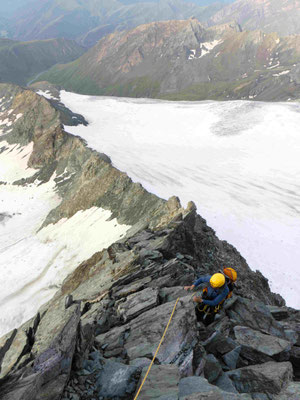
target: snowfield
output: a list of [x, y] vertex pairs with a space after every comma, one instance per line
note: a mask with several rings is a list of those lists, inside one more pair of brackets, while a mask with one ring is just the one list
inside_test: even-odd
[[[118, 240], [126, 233], [130, 226], [117, 224], [116, 219], [110, 220], [111, 211], [95, 207], [88, 210], [77, 212], [72, 218], [59, 220], [55, 225], [51, 224], [39, 230], [49, 212], [60, 204], [61, 200], [56, 192], [55, 174], [47, 184], [40, 184], [39, 180], [33, 184], [22, 186], [13, 185], [12, 181], [31, 176], [37, 171], [26, 166], [32, 151], [32, 143], [25, 147], [15, 146], [10, 146], [4, 141], [0, 142], [0, 148], [4, 146], [8, 149], [0, 154], [0, 181], [7, 183], [0, 186], [0, 284], [1, 288], [0, 297], [0, 337], [14, 328], [19, 326], [33, 316], [43, 304], [51, 299], [65, 278], [83, 261], [89, 258], [94, 254]], [[82, 238], [86, 239], [83, 246]]]
[[300, 309], [300, 276], [299, 271], [300, 249], [300, 105], [295, 103], [227, 102], [170, 102], [151, 100], [84, 96], [61, 91], [61, 101], [74, 112], [83, 114], [90, 126], [66, 127], [68, 131], [85, 139], [90, 147], [110, 156], [114, 165], [122, 171], [126, 171], [133, 180], [141, 182], [148, 190], [164, 198], [178, 194], [184, 206], [191, 199], [197, 204], [199, 212], [216, 231], [218, 236], [237, 247], [253, 270], [259, 269], [269, 280], [272, 290], [281, 294], [290, 306]]

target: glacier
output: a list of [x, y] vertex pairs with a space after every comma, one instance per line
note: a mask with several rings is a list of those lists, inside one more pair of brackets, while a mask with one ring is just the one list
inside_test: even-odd
[[205, 102], [174, 102], [146, 99], [133, 99], [87, 96], [61, 91], [61, 101], [74, 112], [82, 114], [89, 121], [89, 126], [65, 127], [67, 131], [85, 139], [89, 147], [109, 155], [115, 167], [127, 173], [135, 181], [141, 182], [145, 188], [163, 198], [177, 195], [184, 206], [190, 200], [195, 201], [199, 212], [215, 230], [219, 238], [232, 243], [245, 258], [252, 269], [261, 271], [269, 280], [272, 290], [281, 294], [289, 306], [300, 308], [300, 276], [299, 271], [300, 249], [300, 107], [299, 103], [267, 103], [251, 101]]

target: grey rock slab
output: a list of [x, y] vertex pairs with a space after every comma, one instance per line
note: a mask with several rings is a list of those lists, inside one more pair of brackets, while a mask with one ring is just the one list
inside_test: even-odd
[[61, 399], [62, 391], [68, 379], [69, 378], [65, 374], [61, 374], [63, 375], [57, 377], [54, 381], [51, 381], [47, 384], [41, 387], [35, 399], [33, 400], [59, 400]]
[[239, 392], [250, 393], [259, 392], [257, 393], [278, 394], [288, 382], [292, 380], [293, 376], [293, 370], [290, 362], [285, 362], [279, 363], [271, 361], [267, 363], [245, 367], [232, 371], [226, 373], [234, 383], [235, 387]]
[[[142, 400], [156, 400], [167, 397], [178, 399], [178, 383], [180, 378], [179, 374], [179, 370], [177, 366], [173, 365], [153, 365], [145, 383], [138, 397]], [[141, 375], [139, 384], [136, 389], [138, 389], [147, 372], [147, 368], [144, 368]]]
[[239, 297], [237, 297], [237, 300], [227, 312], [231, 319], [238, 325], [242, 326], [246, 326], [255, 330], [261, 331], [263, 333], [269, 334], [287, 340], [289, 340], [283, 327], [279, 322], [274, 319], [271, 313], [267, 307], [262, 303], [247, 299]]
[[215, 385], [222, 390], [231, 393], [238, 393], [233, 383], [229, 377], [225, 374], [224, 374], [220, 376], [214, 384]]
[[130, 329], [129, 324], [127, 324], [122, 326], [114, 328], [107, 332], [103, 334], [96, 336], [95, 341], [95, 343], [98, 348], [102, 348], [104, 345], [104, 355], [107, 356], [107, 354], [111, 351], [118, 349], [120, 350], [120, 354], [123, 350], [124, 341], [124, 337], [127, 329], [128, 330]]
[[235, 349], [238, 345], [234, 340], [229, 337], [225, 336], [222, 332], [217, 331], [212, 334], [208, 340], [202, 343], [205, 348], [207, 352], [214, 354], [215, 356], [219, 355], [223, 355]]
[[204, 393], [197, 393], [187, 396], [180, 397], [180, 400], [252, 400], [251, 396], [247, 394], [237, 394], [222, 392], [220, 392], [216, 390], [212, 390], [212, 391]]
[[104, 366], [100, 373], [96, 377], [96, 385], [99, 391], [99, 397], [110, 398], [119, 397], [123, 397], [134, 392], [137, 384], [137, 380], [135, 378], [138, 368], [133, 366], [130, 366], [112, 361], [107, 361]]
[[[64, 300], [62, 297], [60, 301], [54, 302], [47, 311], [38, 327], [35, 337], [35, 342], [31, 352], [35, 356], [33, 371], [41, 374], [43, 378], [43, 385], [50, 384], [54, 381], [56, 382], [56, 392], [62, 394], [70, 372], [77, 339], [78, 328], [80, 320], [80, 304], [74, 304], [65, 311], [64, 304]], [[57, 377], [64, 377], [64, 379], [58, 380]]]
[[240, 345], [248, 347], [271, 357], [283, 352], [291, 350], [291, 343], [286, 340], [271, 335], [267, 335], [260, 332], [244, 326], [235, 326], [234, 329], [235, 338]]
[[222, 372], [222, 368], [220, 364], [213, 354], [210, 354], [206, 356], [206, 360], [204, 368], [204, 376], [208, 381], [210, 383], [216, 381], [219, 376]]
[[[153, 356], [162, 337], [172, 312], [175, 302], [170, 302], [157, 307], [144, 313], [129, 323], [130, 327], [130, 334], [126, 341], [125, 348], [130, 359]], [[179, 301], [170, 325], [157, 357], [158, 361], [162, 363], [167, 363], [174, 362], [182, 351], [187, 351], [187, 349], [192, 347], [194, 341], [197, 336], [196, 323], [196, 318], [194, 310], [194, 306], [190, 300], [190, 295]]]
[[141, 368], [148, 367], [150, 365], [151, 361], [150, 359], [146, 358], [136, 358], [138, 359], [131, 360], [129, 364], [133, 366], [135, 366]]
[[126, 322], [137, 317], [137, 316], [154, 307], [158, 304], [158, 290], [151, 288], [146, 288], [146, 289], [128, 296], [125, 301], [121, 301], [117, 303], [117, 311], [125, 323]]
[[231, 400], [251, 400], [251, 396], [247, 394], [230, 393], [222, 390], [215, 386], [210, 384], [205, 378], [201, 377], [194, 377], [182, 378], [179, 383], [179, 399], [182, 400]]
[[241, 348], [241, 346], [239, 346], [227, 353], [223, 356], [223, 359], [225, 363], [228, 367], [230, 370], [236, 369], [237, 363], [240, 356]]
[[16, 331], [16, 330], [10, 333], [1, 339], [3, 344], [3, 351], [6, 347], [6, 351], [3, 357], [1, 366], [0, 379], [6, 376], [11, 370], [15, 365], [20, 358], [25, 354], [26, 350], [29, 350], [28, 339], [26, 334], [26, 330], [30, 328], [33, 323], [34, 319], [31, 319], [23, 325]]
[[274, 400], [299, 400], [300, 398], [300, 382], [290, 382], [287, 386], [279, 395], [274, 397]]
[[29, 376], [12, 383], [7, 385], [3, 388], [1, 388], [0, 395], [0, 400], [31, 400], [36, 399], [36, 397], [40, 391], [42, 383], [42, 378], [40, 374], [34, 374]]
[[183, 396], [187, 396], [190, 395], [194, 393], [202, 393], [209, 392], [216, 389], [215, 388], [215, 387], [208, 382], [206, 378], [193, 376], [192, 377], [188, 377], [184, 378], [179, 381], [179, 394], [180, 400]]
[[151, 277], [147, 277], [143, 279], [142, 279], [122, 287], [121, 289], [117, 288], [119, 289], [113, 293], [113, 296], [116, 298], [120, 298], [125, 297], [131, 294], [135, 293], [144, 288], [147, 283], [151, 282]]
[[36, 332], [34, 345], [32, 349], [33, 354], [38, 355], [45, 351], [51, 346], [52, 348], [55, 344], [63, 351], [67, 350], [70, 341], [70, 337], [76, 336], [78, 326], [80, 318], [80, 304], [74, 304], [66, 310], [64, 306], [64, 299], [60, 299], [60, 300], [52, 304], [44, 316]]
[[267, 307], [271, 313], [274, 318], [279, 321], [287, 319], [289, 316], [289, 311], [287, 307], [283, 307], [273, 306], [267, 305]]
[[183, 297], [187, 296], [187, 292], [184, 290], [183, 286], [177, 286], [175, 287], [164, 287], [160, 289], [159, 294], [160, 298], [161, 298], [163, 303], [164, 303], [176, 300], [179, 297]]

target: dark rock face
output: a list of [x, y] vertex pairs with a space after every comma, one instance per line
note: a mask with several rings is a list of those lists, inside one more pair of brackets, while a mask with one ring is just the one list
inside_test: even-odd
[[[132, 221], [135, 225], [126, 237], [82, 263], [64, 282], [52, 300], [43, 306], [35, 318], [0, 339], [0, 399], [7, 400], [79, 400], [133, 400], [160, 341], [177, 299], [179, 299], [170, 325], [140, 398], [153, 400], [244, 399], [274, 400], [299, 398], [299, 384], [292, 379], [299, 379], [299, 340], [300, 312], [286, 307], [282, 298], [270, 291], [267, 280], [259, 273], [251, 271], [242, 257], [233, 247], [217, 238], [215, 233], [197, 213], [192, 203], [184, 211], [175, 197], [166, 202], [151, 195], [88, 150], [78, 138], [70, 137], [61, 129], [59, 115], [47, 101], [31, 92], [9, 86], [9, 100], [25, 112], [24, 107], [32, 102], [44, 110], [43, 121], [48, 121], [47, 130], [39, 129], [32, 113], [26, 116], [20, 127], [12, 132], [8, 139], [15, 142], [21, 132], [20, 140], [25, 143], [33, 139], [35, 145], [31, 163], [36, 166], [45, 163], [39, 173], [49, 178], [50, 165], [63, 169], [67, 164], [77, 175], [69, 188], [71, 195], [87, 186], [91, 191], [95, 181], [104, 182], [105, 190], [82, 203], [73, 203], [68, 195], [59, 207], [49, 216], [48, 221], [73, 214], [81, 204], [82, 208], [111, 199], [113, 211], [125, 221]], [[233, 299], [228, 300], [212, 324], [207, 327], [197, 321], [191, 294], [183, 290], [183, 286], [189, 285], [200, 275], [211, 274], [219, 270], [224, 264], [237, 269], [238, 280]], [[137, 203], [129, 204], [134, 195], [138, 195]], [[122, 187], [129, 197], [123, 200]], [[138, 211], [147, 213], [141, 219]]]
[[233, 381], [236, 387], [239, 392], [277, 394], [286, 386], [288, 382], [292, 380], [293, 372], [291, 363], [287, 362], [281, 363], [269, 362], [267, 363], [253, 366], [245, 367], [229, 372], [228, 375]]

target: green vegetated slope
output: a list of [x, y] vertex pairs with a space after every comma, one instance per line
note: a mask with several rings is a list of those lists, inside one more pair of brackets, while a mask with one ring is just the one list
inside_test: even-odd
[[299, 1], [291, 0], [238, 0], [231, 4], [230, 4], [218, 11], [210, 20], [210, 24], [220, 24], [229, 22], [234, 20], [241, 24], [243, 30], [252, 30], [261, 29], [266, 32], [276, 32], [282, 36], [294, 34], [300, 34], [300, 5]]
[[61, 85], [69, 90], [85, 94], [160, 98], [176, 100], [235, 99], [280, 100], [296, 99], [300, 97], [300, 36], [281, 38], [276, 34], [266, 34], [260, 31], [241, 32], [238, 24], [223, 25], [206, 29], [195, 19], [172, 21], [142, 25], [132, 31], [111, 34], [101, 40], [98, 44], [77, 60], [69, 64], [56, 66], [41, 76], [42, 80]]
[[83, 54], [85, 50], [82, 46], [78, 45], [76, 42], [63, 39], [54, 39], [41, 41], [19, 42], [7, 39], [0, 39], [0, 82], [10, 82], [24, 85], [30, 78], [34, 78], [35, 75], [48, 69], [55, 64], [69, 62], [77, 58]]
[[211, 2], [212, 4], [197, 2], [182, 0], [129, 1], [115, 0], [87, 0], [83, 1], [77, 0], [60, 0], [46, 1], [36, 0], [30, 7], [19, 10], [11, 24], [11, 30], [13, 34], [13, 38], [21, 40], [44, 39], [56, 37], [64, 37], [70, 39], [75, 39], [80, 43], [87, 46], [93, 46], [101, 38], [109, 33], [133, 28], [141, 24], [156, 21], [188, 18], [194, 16], [203, 21], [207, 20], [225, 5], [223, 2]]

